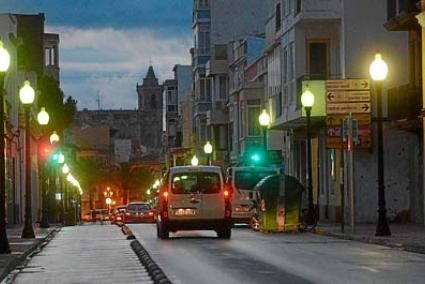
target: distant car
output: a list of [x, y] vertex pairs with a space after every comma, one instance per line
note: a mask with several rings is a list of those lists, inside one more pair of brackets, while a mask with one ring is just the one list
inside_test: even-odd
[[115, 224], [118, 222], [123, 222], [125, 211], [126, 213], [127, 206], [125, 205], [120, 205], [116, 207], [115, 206], [110, 215], [111, 223]]
[[171, 168], [164, 178], [164, 184], [161, 189], [157, 202], [157, 234], [159, 238], [164, 239], [169, 238], [169, 232], [173, 232], [181, 230], [215, 230], [219, 238], [228, 239], [231, 237], [231, 230], [232, 226], [231, 213], [230, 192], [225, 188], [222, 172], [220, 167], [210, 166], [180, 166]]
[[154, 211], [149, 203], [145, 202], [130, 202], [126, 207], [126, 211], [124, 215], [123, 214], [123, 219], [124, 223], [155, 223], [155, 215]]
[[109, 216], [108, 211], [107, 209], [92, 209], [91, 212], [92, 217], [91, 220], [93, 222], [99, 221], [104, 222], [102, 221], [107, 221], [109, 220]]

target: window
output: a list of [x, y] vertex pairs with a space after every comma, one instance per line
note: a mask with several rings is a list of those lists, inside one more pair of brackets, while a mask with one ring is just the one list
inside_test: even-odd
[[277, 171], [257, 171], [247, 170], [245, 171], [236, 171], [235, 174], [235, 184], [236, 188], [246, 190], [253, 190], [256, 184], [264, 178], [271, 175], [275, 175]]
[[283, 96], [282, 92], [279, 92], [277, 99], [276, 108], [276, 113], [278, 117], [282, 116]]
[[288, 49], [289, 48], [285, 47], [283, 53], [283, 82], [286, 84], [288, 80], [288, 71], [287, 73], [288, 67]]
[[187, 172], [189, 173], [179, 173], [172, 176], [171, 186], [171, 190], [173, 194], [190, 194], [194, 193], [213, 194], [220, 193], [221, 189], [221, 185], [220, 176], [216, 173], [201, 172], [197, 173]]
[[200, 99], [210, 101], [211, 99], [211, 79], [209, 78], [201, 78], [200, 81]]
[[260, 136], [261, 134], [261, 129], [258, 120], [258, 118], [261, 112], [261, 101], [262, 100], [259, 99], [255, 100], [248, 100], [247, 116], [248, 126], [248, 136]]
[[198, 0], [198, 8], [201, 9], [208, 9], [209, 7], [209, 0]]
[[294, 60], [295, 54], [294, 42], [291, 42], [289, 45], [288, 63], [288, 71], [287, 69], [288, 75], [288, 80], [291, 81], [294, 79], [294, 75], [295, 71], [294, 72], [295, 67]]
[[328, 73], [328, 46], [327, 42], [319, 41], [312, 41], [308, 43], [308, 72], [311, 80], [326, 80]]
[[219, 98], [222, 99], [226, 99], [227, 97], [227, 78], [224, 76], [220, 76], [219, 79]]
[[205, 25], [201, 25], [200, 27], [199, 25], [198, 37], [198, 41], [197, 45], [199, 54], [202, 55], [206, 54], [205, 55], [209, 54], [210, 50], [210, 35], [209, 26]]
[[170, 112], [177, 112], [177, 106], [175, 105], [168, 105], [167, 109], [169, 113]]
[[55, 48], [45, 48], [45, 66], [54, 66], [55, 64]]
[[127, 206], [127, 210], [132, 211], [147, 211], [151, 210], [151, 206], [148, 204], [130, 204]]
[[155, 94], [152, 94], [151, 97], [151, 107], [152, 109], [156, 108], [156, 99]]
[[275, 29], [276, 31], [280, 30], [281, 26], [282, 19], [281, 16], [281, 5], [279, 2], [276, 6], [275, 11]]
[[300, 13], [302, 9], [302, 1], [300, 0], [296, 0], [296, 14]]
[[226, 60], [227, 58], [227, 46], [225, 45], [215, 45], [214, 49], [215, 55], [215, 59], [218, 60]]

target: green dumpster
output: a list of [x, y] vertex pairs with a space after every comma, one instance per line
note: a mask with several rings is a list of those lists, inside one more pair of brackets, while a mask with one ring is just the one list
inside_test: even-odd
[[284, 176], [285, 184], [284, 190], [285, 194], [283, 198], [279, 196], [281, 175], [271, 175], [261, 180], [256, 186], [255, 188], [259, 193], [258, 197], [259, 209], [260, 230], [265, 231], [291, 231], [298, 230], [300, 221], [300, 213], [302, 193], [304, 187], [299, 183], [297, 179], [291, 176], [286, 175]]

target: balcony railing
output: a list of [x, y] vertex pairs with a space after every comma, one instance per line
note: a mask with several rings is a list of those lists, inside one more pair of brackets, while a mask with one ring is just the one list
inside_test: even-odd
[[404, 31], [416, 29], [419, 29], [420, 27], [415, 17], [420, 11], [420, 0], [387, 0], [387, 23], [385, 23], [385, 27], [389, 30], [394, 31]]

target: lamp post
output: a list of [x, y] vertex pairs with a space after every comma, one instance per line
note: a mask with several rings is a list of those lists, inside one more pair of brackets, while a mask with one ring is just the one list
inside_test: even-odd
[[31, 151], [30, 128], [30, 123], [29, 123], [31, 107], [35, 97], [35, 93], [33, 88], [31, 86], [29, 81], [25, 81], [24, 86], [20, 89], [19, 94], [22, 105], [23, 104], [25, 112], [25, 216], [24, 227], [22, 233], [22, 238], [35, 238], [34, 232], [32, 224], [32, 211], [31, 184]]
[[207, 141], [205, 145], [204, 146], [204, 151], [207, 157], [207, 164], [210, 165], [211, 165], [212, 161], [212, 157], [213, 147], [210, 142], [211, 141]]
[[[40, 169], [41, 180], [42, 202], [42, 216], [40, 224], [41, 229], [42, 228], [49, 228], [48, 215], [48, 195], [46, 185], [46, 164], [47, 164], [44, 160], [41, 164]], [[43, 106], [37, 116], [37, 120], [39, 124], [42, 128], [42, 136], [40, 137], [43, 137], [44, 133], [44, 127], [48, 124], [49, 120], [49, 115], [46, 111], [44, 107]]]
[[3, 47], [3, 43], [4, 42], [0, 41], [0, 133], [1, 137], [0, 142], [0, 254], [10, 253], [10, 247], [7, 236], [6, 225], [6, 208], [5, 173], [5, 163], [4, 150], [5, 146], [4, 139], [4, 98], [3, 98], [5, 94], [3, 89], [4, 87], [4, 81], [5, 75], [9, 67], [10, 63], [10, 56], [7, 50]]
[[105, 198], [105, 202], [107, 205], [108, 215], [109, 217], [110, 211], [110, 206], [112, 202], [112, 198], [111, 198], [113, 194], [113, 193], [110, 189], [110, 187], [107, 187], [107, 189], [104, 193]]
[[378, 182], [378, 218], [375, 236], [390, 236], [391, 234], [386, 215], [385, 187], [384, 178], [384, 163], [383, 140], [383, 133], [382, 110], [382, 82], [386, 79], [388, 72], [388, 66], [382, 58], [381, 54], [377, 53], [374, 60], [371, 64], [369, 69], [372, 80], [375, 81], [376, 88], [377, 104], [377, 160]]
[[[68, 183], [64, 182], [63, 176], [59, 173], [59, 180], [61, 196], [63, 193], [63, 197], [61, 201], [62, 203], [62, 211], [63, 209], [62, 216], [62, 224], [67, 225], [68, 221], [68, 199], [67, 184]], [[59, 166], [59, 171], [61, 171], [62, 171], [63, 166], [65, 163], [65, 157], [62, 152], [59, 152], [57, 158], [57, 163]]]
[[312, 173], [312, 164], [311, 153], [312, 155], [311, 146], [311, 111], [314, 104], [314, 94], [307, 88], [303, 93], [301, 97], [301, 101], [306, 113], [307, 123], [307, 180], [308, 202], [308, 210], [307, 221], [306, 219], [308, 225], [312, 225], [316, 222], [315, 217], [313, 199]]
[[[49, 192], [51, 196], [53, 202], [56, 198], [53, 197], [56, 193], [56, 171], [55, 167], [52, 163], [50, 166], [49, 188]], [[56, 131], [53, 131], [49, 138], [51, 146], [55, 146], [60, 140], [60, 138]], [[54, 210], [50, 210], [51, 215], [50, 216], [51, 220], [57, 221], [56, 220], [56, 213], [57, 215], [56, 209]], [[56, 208], [57, 203], [51, 203], [51, 208]], [[54, 161], [57, 162], [57, 160]]]
[[264, 159], [266, 165], [268, 163], [267, 158], [268, 154], [267, 139], [267, 131], [270, 124], [270, 116], [264, 108], [262, 112], [259, 116], [259, 123], [263, 130], [263, 139], [264, 153]]

